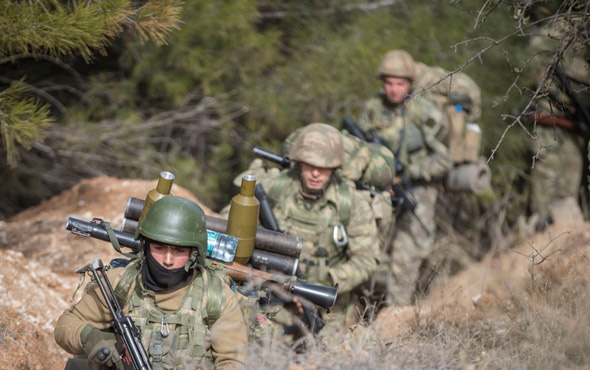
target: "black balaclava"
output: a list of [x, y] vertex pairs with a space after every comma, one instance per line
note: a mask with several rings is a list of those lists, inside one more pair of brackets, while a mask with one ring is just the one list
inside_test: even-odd
[[182, 287], [191, 281], [193, 274], [193, 270], [186, 271], [184, 267], [173, 269], [168, 269], [155, 260], [150, 251], [150, 242], [146, 243], [145, 252], [146, 258], [142, 267], [142, 276], [145, 287], [155, 292], [173, 290]]

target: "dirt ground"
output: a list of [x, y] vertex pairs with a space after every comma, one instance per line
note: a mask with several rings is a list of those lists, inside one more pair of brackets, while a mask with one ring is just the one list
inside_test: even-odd
[[[120, 229], [128, 196], [144, 199], [157, 182], [99, 177], [86, 180], [50, 200], [0, 223], [0, 369], [62, 369], [68, 355], [53, 340], [53, 329], [59, 315], [68, 307], [80, 278], [73, 271], [95, 258], [101, 258], [107, 262], [118, 255], [109, 243], [72, 234], [64, 229], [68, 216], [88, 221], [97, 216], [111, 222], [114, 229]], [[391, 308], [382, 311], [372, 326], [383, 341], [387, 342], [409, 330], [421, 320], [436, 320], [445, 321], [468, 317], [477, 320], [487, 319], [506, 311], [511, 297], [532, 290], [531, 281], [554, 287], [570, 275], [574, 264], [587, 263], [590, 247], [590, 228], [584, 223], [564, 225], [553, 225], [543, 233], [533, 235], [528, 241], [514, 250], [497, 252], [445, 281], [440, 281], [434, 290], [416, 306]], [[197, 201], [191, 193], [175, 185], [171, 193]], [[535, 263], [548, 256], [540, 265]], [[212, 211], [204, 207], [207, 214]]]

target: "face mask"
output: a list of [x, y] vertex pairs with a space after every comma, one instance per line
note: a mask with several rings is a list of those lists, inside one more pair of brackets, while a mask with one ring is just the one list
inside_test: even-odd
[[147, 288], [155, 292], [174, 290], [187, 284], [192, 279], [192, 271], [187, 272], [183, 267], [175, 269], [167, 269], [154, 259], [150, 251], [149, 244], [147, 244], [145, 249], [146, 257], [145, 262], [142, 268], [142, 274], [143, 282]]

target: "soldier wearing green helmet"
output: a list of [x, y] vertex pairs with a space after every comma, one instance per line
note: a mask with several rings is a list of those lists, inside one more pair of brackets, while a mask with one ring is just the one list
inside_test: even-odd
[[412, 303], [415, 295], [420, 266], [432, 251], [435, 233], [434, 211], [441, 180], [453, 166], [452, 154], [443, 142], [448, 129], [443, 114], [435, 105], [424, 99], [411, 95], [416, 76], [415, 62], [412, 56], [404, 50], [390, 50], [382, 59], [377, 69], [377, 77], [381, 80], [382, 90], [378, 96], [367, 101], [357, 125], [370, 137], [376, 136], [382, 139], [393, 153], [399, 164], [394, 181], [399, 182], [403, 176], [413, 183], [413, 195], [417, 203], [415, 211], [416, 217], [409, 212], [401, 213], [396, 222], [396, 231], [391, 245], [385, 248], [390, 252], [382, 257], [384, 262], [380, 267], [385, 277], [386, 305], [406, 305]]
[[[175, 369], [213, 367], [227, 369], [240, 368], [245, 364], [247, 344], [247, 333], [236, 297], [227, 284], [217, 275], [206, 267], [204, 261], [207, 239], [204, 213], [198, 205], [185, 198], [169, 196], [154, 202], [139, 226], [139, 237], [145, 239], [145, 246], [136, 259], [124, 268], [112, 268], [107, 273], [121, 306], [141, 330], [142, 342], [154, 369]], [[115, 334], [108, 330], [111, 320], [109, 310], [96, 284], [89, 283], [81, 300], [64, 312], [57, 322], [54, 338], [67, 352], [89, 358], [88, 368], [121, 368], [122, 364], [115, 348]], [[98, 352], [104, 353], [105, 347], [109, 356], [97, 356]]]

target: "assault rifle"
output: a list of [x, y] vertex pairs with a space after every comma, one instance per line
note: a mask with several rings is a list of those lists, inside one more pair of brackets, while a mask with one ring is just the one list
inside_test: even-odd
[[[223, 262], [209, 258], [205, 259], [211, 267], [222, 269], [224, 273], [236, 280], [243, 281], [253, 280], [258, 283], [269, 282], [271, 285], [280, 286], [282, 290], [297, 296], [316, 305], [326, 308], [331, 308], [335, 303], [337, 296], [337, 287], [334, 287], [290, 281], [283, 283], [278, 282], [273, 274], [234, 262]], [[87, 222], [69, 217], [65, 228], [75, 234], [87, 237], [93, 237], [105, 241], [110, 241], [110, 234], [104, 221], [96, 218], [91, 222]], [[120, 245], [137, 251], [143, 248], [144, 243], [143, 238], [138, 239], [134, 239], [134, 234], [124, 232], [116, 230], [112, 230], [115, 238]]]
[[278, 164], [283, 168], [288, 168], [291, 164], [291, 159], [286, 155], [281, 155], [265, 149], [258, 147], [253, 147], [253, 153], [258, 156], [262, 158]]
[[[105, 300], [113, 319], [112, 324], [116, 339], [116, 348], [120, 355], [124, 370], [151, 370], [152, 367], [149, 361], [148, 356], [141, 342], [141, 332], [140, 328], [136, 327], [132, 319], [124, 314], [115, 295], [110, 282], [104, 270], [104, 266], [102, 260], [96, 259], [90, 263], [76, 270], [77, 273], [83, 274], [87, 272], [91, 272]], [[109, 348], [103, 348], [97, 355], [105, 360], [110, 354]]]
[[[415, 210], [417, 205], [410, 180], [404, 175], [404, 167], [396, 153], [394, 158], [396, 175], [401, 181], [401, 184], [394, 182], [392, 186], [394, 194], [391, 198], [392, 204], [401, 211], [397, 213], [398, 219], [404, 213], [408, 211], [414, 216], [428, 236], [432, 235], [420, 218], [416, 215]], [[386, 141], [371, 131], [367, 136], [349, 116], [344, 116], [342, 125], [344, 129], [352, 135], [365, 142], [370, 142], [384, 146], [393, 153], [395, 153], [388, 145]], [[359, 183], [356, 184], [358, 188]]]

